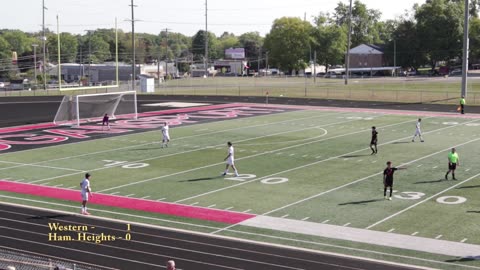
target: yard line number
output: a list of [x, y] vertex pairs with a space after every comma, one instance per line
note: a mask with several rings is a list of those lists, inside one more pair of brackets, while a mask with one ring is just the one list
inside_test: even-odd
[[[269, 177], [271, 178], [262, 179], [260, 182], [263, 184], [271, 185], [284, 183], [289, 181], [289, 179], [288, 178], [280, 177]], [[239, 176], [237, 177], [228, 177], [224, 179], [226, 180], [235, 181], [244, 182], [248, 180], [251, 180], [256, 178], [257, 176], [253, 174], [239, 174]]]
[[102, 161], [107, 163], [103, 166], [106, 167], [110, 167], [122, 165], [121, 168], [128, 169], [135, 169], [147, 167], [150, 165], [147, 163], [131, 163], [128, 161], [122, 161], [108, 160], [104, 160]]
[[[436, 199], [437, 204], [438, 203], [451, 205], [464, 203], [468, 200], [466, 198], [459, 196], [443, 196]], [[397, 194], [394, 195], [395, 198], [407, 200], [418, 200], [427, 194], [420, 192], [415, 192], [407, 191], [405, 192], [401, 192]]]

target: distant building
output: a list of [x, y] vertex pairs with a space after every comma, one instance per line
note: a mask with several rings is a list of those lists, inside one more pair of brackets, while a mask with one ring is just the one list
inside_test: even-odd
[[356, 47], [355, 47], [350, 50], [350, 63], [349, 68], [361, 68], [382, 67], [386, 64], [384, 53], [384, 49], [382, 46], [370, 44], [362, 44]]
[[[96, 84], [97, 83], [116, 81], [116, 63], [94, 64], [88, 64], [66, 63], [61, 65], [61, 79], [67, 82], [81, 81], [81, 80]], [[147, 75], [156, 78], [161, 77], [165, 77], [165, 62], [160, 62], [160, 64], [144, 65], [137, 65], [135, 71], [137, 79], [139, 75]], [[119, 63], [118, 72], [119, 81], [127, 81], [132, 79], [132, 65], [129, 64]], [[167, 63], [168, 75], [174, 77], [178, 77], [178, 70], [174, 63]], [[49, 75], [58, 76], [58, 67], [55, 66], [49, 69]]]

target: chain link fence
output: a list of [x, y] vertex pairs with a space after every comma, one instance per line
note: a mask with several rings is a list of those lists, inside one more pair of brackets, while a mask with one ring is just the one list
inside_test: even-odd
[[0, 248], [0, 270], [100, 270], [105, 268], [98, 268], [93, 266], [85, 265], [69, 262], [65, 260], [61, 260], [56, 258], [54, 259], [37, 255], [28, 254], [23, 252]]

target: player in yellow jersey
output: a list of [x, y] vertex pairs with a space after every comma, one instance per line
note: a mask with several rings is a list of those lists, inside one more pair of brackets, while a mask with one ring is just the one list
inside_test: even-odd
[[456, 154], [456, 149], [454, 148], [452, 148], [450, 153], [448, 155], [448, 170], [446, 174], [445, 175], [445, 179], [448, 180], [448, 175], [451, 171], [452, 173], [453, 180], [457, 180], [455, 177], [455, 171], [457, 166], [460, 166], [459, 161], [459, 157], [457, 152]]

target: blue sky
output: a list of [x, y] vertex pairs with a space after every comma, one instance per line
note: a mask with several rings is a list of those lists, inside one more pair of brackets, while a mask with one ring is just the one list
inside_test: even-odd
[[[252, 0], [233, 1], [229, 0], [208, 0], [208, 9], [209, 30], [219, 35], [225, 31], [232, 32], [238, 35], [246, 32], [257, 31], [264, 35], [269, 32], [273, 20], [284, 16], [303, 17], [306, 11], [308, 21], [320, 12], [332, 12], [339, 1], [333, 0]], [[113, 28], [116, 16], [119, 28], [125, 31], [131, 31], [130, 24], [127, 20], [131, 18], [130, 4], [132, 0], [44, 0], [48, 9], [46, 13], [46, 23], [48, 28], [56, 30], [56, 16], [59, 16], [61, 32], [83, 33], [85, 30], [101, 28]], [[204, 29], [205, 19], [205, 0], [184, 0], [176, 1], [154, 0], [135, 0], [135, 17], [139, 20], [136, 24], [136, 32], [143, 32], [158, 34], [162, 29], [167, 28], [174, 32], [178, 32], [192, 36], [200, 29]], [[0, 16], [0, 28], [17, 29], [29, 32], [40, 30], [42, 21], [42, 0], [2, 0]], [[392, 19], [396, 16], [403, 14], [405, 10], [410, 10], [415, 3], [424, 3], [426, 0], [404, 0], [400, 1], [386, 0], [362, 0], [368, 7], [380, 10], [383, 14], [381, 19]], [[341, 0], [348, 5], [348, 0]]]

